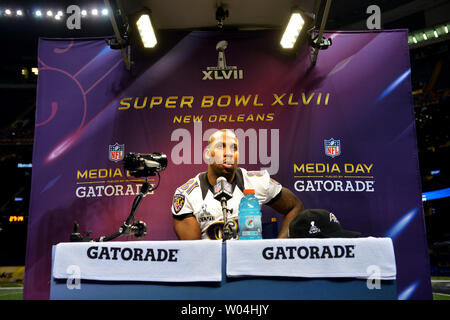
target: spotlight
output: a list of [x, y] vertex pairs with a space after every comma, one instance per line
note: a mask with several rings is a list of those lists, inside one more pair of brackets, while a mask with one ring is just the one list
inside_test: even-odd
[[23, 14], [22, 10], [17, 10], [16, 12], [16, 16], [23, 16]]
[[142, 14], [136, 23], [141, 39], [145, 48], [153, 48], [157, 43], [156, 34], [155, 36], [154, 30], [151, 23], [150, 16], [147, 14]]
[[55, 20], [60, 20], [61, 18], [61, 16], [59, 15], [55, 15]]
[[302, 16], [299, 12], [294, 12], [291, 16], [289, 22], [287, 26], [280, 42], [281, 46], [286, 49], [290, 49], [294, 47], [296, 41], [305, 23], [305, 22]]
[[35, 14], [37, 17], [41, 17], [42, 16], [42, 12], [40, 10], [36, 10], [35, 13]]
[[31, 69], [33, 74], [38, 75], [38, 68], [34, 67]]
[[426, 40], [428, 39], [426, 33], [423, 33], [423, 39]]
[[10, 13], [12, 13], [10, 9], [6, 9], [5, 11], [5, 15], [9, 15], [8, 16], [12, 14]]
[[447, 35], [449, 31], [447, 26], [444, 26], [444, 30]]
[[435, 38], [438, 38], [438, 34], [436, 30], [434, 30], [434, 33], [433, 31]]
[[91, 12], [92, 15], [97, 16], [98, 14], [98, 10], [97, 9], [93, 9]]
[[82, 16], [86, 16], [87, 15], [87, 11], [85, 10], [81, 10], [81, 14]]
[[49, 9], [46, 13], [47, 16], [49, 17], [53, 16], [53, 12], [50, 10]]
[[101, 14], [104, 16], [108, 15], [108, 11], [105, 7], [103, 10], [102, 8]]
[[63, 16], [63, 12], [62, 11], [58, 11], [57, 14], [59, 16]]
[[21, 71], [21, 74], [25, 77], [23, 78], [28, 78], [29, 73], [27, 68], [25, 67], [23, 67]]
[[415, 44], [417, 44], [418, 41], [417, 40], [415, 36], [413, 36], [412, 39]]

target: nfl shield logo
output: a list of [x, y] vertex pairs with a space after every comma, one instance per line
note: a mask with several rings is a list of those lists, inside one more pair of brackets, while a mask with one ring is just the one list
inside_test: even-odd
[[124, 144], [120, 145], [117, 143], [113, 144], [115, 145], [109, 145], [109, 160], [116, 162], [123, 160], [124, 156]]
[[341, 151], [340, 140], [335, 140], [332, 138], [328, 140], [325, 139], [324, 142], [325, 154], [333, 158], [340, 155], [341, 153]]

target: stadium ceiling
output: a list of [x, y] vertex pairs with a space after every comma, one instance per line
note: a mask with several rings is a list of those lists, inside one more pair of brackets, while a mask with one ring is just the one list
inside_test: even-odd
[[[284, 29], [291, 14], [295, 10], [310, 13], [313, 18], [313, 22], [319, 34], [318, 39], [322, 39], [322, 33], [323, 29], [336, 30], [367, 30], [366, 21], [372, 12], [367, 12], [368, 7], [375, 4], [380, 8], [383, 28], [399, 28], [418, 29], [438, 23], [445, 23], [442, 28], [448, 23], [447, 17], [441, 13], [446, 12], [450, 9], [448, 0], [391, 0], [387, 1], [359, 0], [336, 1], [328, 0], [200, 0], [192, 1], [178, 0], [103, 0], [109, 8], [117, 8], [123, 17], [131, 17], [146, 9], [150, 10], [151, 20], [154, 28], [161, 30], [191, 30], [224, 28], [251, 29], [267, 28], [272, 29]], [[120, 38], [115, 17], [111, 15], [111, 21], [115, 32], [116, 38]], [[419, 45], [416, 37], [410, 35], [409, 42], [415, 46]], [[219, 8], [226, 12], [222, 20], [218, 19]], [[448, 37], [448, 32], [440, 32], [444, 35], [437, 41], [445, 41]], [[318, 50], [314, 50], [313, 55], [313, 64], [317, 56]], [[433, 29], [429, 32], [436, 34], [437, 30]]]
[[[326, 0], [108, 0], [112, 3], [120, 2], [122, 6], [124, 14], [131, 14], [145, 6], [152, 11], [152, 20], [156, 29], [190, 29], [211, 28], [217, 25], [215, 17], [216, 8], [221, 5], [227, 8], [229, 15], [224, 22], [224, 26], [253, 27], [282, 28], [286, 22], [292, 9], [296, 7], [305, 11], [318, 12], [317, 18], [320, 22]], [[376, 5], [380, 7], [382, 28], [408, 28], [412, 31], [422, 29], [449, 22], [450, 0], [331, 0], [330, 12], [324, 28], [330, 30], [367, 30], [366, 21], [369, 16], [366, 11], [370, 5]], [[0, 18], [0, 32], [4, 37], [15, 33], [10, 40], [20, 39], [16, 33], [21, 32], [21, 36], [36, 35], [50, 37], [71, 37], [94, 36], [111, 34], [112, 29], [110, 24], [103, 24], [101, 19], [86, 19], [81, 30], [67, 30], [62, 22], [58, 28], [56, 23], [50, 24], [47, 19], [31, 19], [26, 16], [28, 11], [32, 12], [37, 8], [59, 10], [65, 11], [69, 5], [77, 5], [83, 9], [89, 9], [94, 7], [101, 8], [105, 7], [106, 0], [1, 0], [0, 11], [10, 7], [13, 11], [21, 8], [24, 12], [24, 17], [20, 19], [10, 19]], [[42, 20], [40, 23], [32, 20]]]
[[[215, 16], [216, 8], [222, 5], [229, 11], [229, 15], [224, 22], [224, 26], [250, 27], [283, 28], [293, 8], [317, 14], [319, 22], [325, 6], [326, 0], [197, 0], [193, 1], [179, 0], [109, 0], [113, 2], [119, 2], [122, 6], [125, 14], [132, 14], [144, 6], [152, 11], [152, 19], [157, 29], [188, 29], [211, 28], [217, 26]], [[398, 21], [403, 21], [403, 26], [399, 25], [398, 27], [413, 29], [412, 21], [420, 20], [423, 25], [418, 26], [417, 29], [447, 22], [450, 5], [450, 0], [331, 0], [331, 6], [326, 25], [326, 29], [355, 30], [366, 29], [366, 20], [369, 15], [365, 12], [370, 5], [376, 5], [380, 7], [382, 16], [382, 24], [391, 25]], [[424, 16], [419, 18], [414, 15], [419, 15]]]
[[123, 10], [126, 15], [132, 14], [145, 7], [151, 10], [152, 20], [155, 26], [160, 29], [196, 29], [213, 28], [217, 27], [216, 14], [216, 9], [222, 6], [230, 14], [225, 18], [223, 23], [224, 27], [231, 26], [245, 28], [245, 27], [254, 28], [280, 28], [285, 25], [293, 8], [313, 13], [318, 10], [321, 0], [278, 0], [274, 1], [258, 0], [198, 0], [194, 1], [176, 0], [167, 1], [161, 0], [113, 0], [122, 6]]
[[[186, 29], [217, 28], [215, 13], [218, 5], [223, 4], [229, 12], [229, 16], [224, 20], [224, 27], [256, 28], [260, 27], [282, 29], [293, 7], [299, 7], [305, 11], [318, 12], [317, 21], [321, 21], [321, 15], [327, 0], [121, 0], [124, 14], [130, 14], [144, 5], [150, 9], [155, 29]], [[24, 17], [0, 17], [0, 34], [8, 49], [1, 52], [0, 57], [3, 61], [14, 61], [18, 63], [25, 58], [29, 61], [34, 61], [39, 37], [62, 38], [97, 37], [113, 36], [114, 32], [108, 17], [93, 17], [89, 15], [83, 20], [81, 30], [67, 30], [66, 22], [67, 15], [57, 23], [54, 19], [38, 19], [32, 15], [36, 8], [59, 10], [65, 11], [67, 7], [74, 4], [89, 11], [94, 6], [100, 9], [105, 7], [105, 0], [1, 0], [0, 11], [8, 8], [12, 10], [24, 9]], [[366, 30], [367, 7], [374, 4], [381, 8], [381, 27], [385, 29], [407, 28], [411, 31], [418, 31], [448, 23], [448, 12], [450, 12], [450, 0], [331, 0], [331, 6], [325, 26], [325, 30]], [[430, 41], [423, 41], [413, 46], [426, 45]]]

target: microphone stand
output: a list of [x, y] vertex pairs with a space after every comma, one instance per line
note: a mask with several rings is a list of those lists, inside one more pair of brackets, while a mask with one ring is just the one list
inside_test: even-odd
[[224, 177], [218, 177], [216, 184], [214, 187], [214, 199], [218, 200], [221, 204], [222, 211], [223, 217], [222, 240], [226, 241], [230, 239], [235, 238], [237, 232], [237, 228], [234, 222], [228, 219], [227, 200], [232, 198], [232, 188], [231, 186]]
[[220, 201], [221, 203], [223, 216], [224, 224], [223, 226], [222, 239], [224, 243], [225, 241], [233, 238], [234, 236], [233, 232], [230, 229], [228, 225], [229, 224], [228, 219], [227, 199], [223, 196]]

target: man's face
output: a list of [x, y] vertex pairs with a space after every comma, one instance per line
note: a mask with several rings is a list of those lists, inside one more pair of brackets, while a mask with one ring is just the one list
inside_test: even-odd
[[210, 165], [217, 176], [223, 176], [228, 179], [232, 177], [237, 168], [238, 158], [239, 154], [238, 149], [238, 141], [235, 135], [231, 132], [225, 131], [226, 132], [218, 131], [211, 137], [210, 152]]

